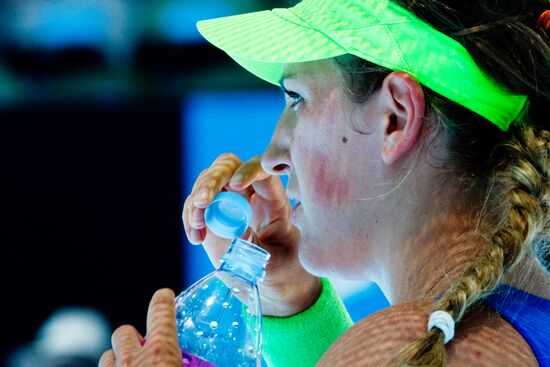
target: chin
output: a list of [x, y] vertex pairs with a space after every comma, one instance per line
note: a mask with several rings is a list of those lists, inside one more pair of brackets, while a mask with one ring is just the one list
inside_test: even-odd
[[[300, 262], [306, 271], [315, 276], [351, 280], [367, 281], [371, 279], [365, 276], [367, 269], [362, 266], [361, 271], [357, 272], [355, 266], [356, 265], [351, 259], [347, 259], [340, 254], [333, 251], [339, 251], [332, 248], [325, 248], [318, 245], [323, 239], [305, 239], [302, 233], [302, 241], [301, 241], [298, 254]], [[345, 248], [341, 248], [340, 251], [345, 251]]]
[[302, 236], [302, 242], [299, 249], [299, 258], [300, 262], [307, 272], [318, 277], [327, 276], [329, 272], [328, 269], [331, 264], [327, 264], [324, 260], [324, 256], [320, 252], [318, 247], [308, 245], [306, 241], [305, 243]]

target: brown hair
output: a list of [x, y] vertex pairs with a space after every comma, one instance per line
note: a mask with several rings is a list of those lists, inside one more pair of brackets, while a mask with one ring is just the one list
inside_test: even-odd
[[[488, 0], [476, 2], [466, 2], [462, 0], [393, 0], [436, 28], [464, 45], [477, 63], [493, 80], [511, 93], [529, 95], [529, 110], [515, 121], [508, 132], [502, 132], [492, 123], [480, 116], [424, 87], [428, 112], [434, 116], [433, 121], [441, 126], [450, 156], [449, 164], [457, 181], [479, 199], [487, 202], [485, 215], [493, 219], [494, 227], [491, 233], [487, 233], [488, 251], [476, 258], [450, 288], [432, 305], [433, 309], [447, 311], [457, 323], [482, 298], [492, 293], [505, 274], [523, 259], [527, 253], [533, 253], [542, 263], [550, 261], [548, 242], [540, 239], [548, 239], [550, 216], [550, 135], [546, 108], [550, 99], [550, 58], [549, 33], [546, 20], [540, 21], [541, 14], [550, 7], [550, 0]], [[349, 94], [357, 102], [365, 101], [382, 83], [389, 70], [353, 56], [347, 55], [335, 59], [345, 76]], [[401, 351], [401, 366], [446, 366], [446, 358], [443, 333], [434, 327], [430, 332]]]

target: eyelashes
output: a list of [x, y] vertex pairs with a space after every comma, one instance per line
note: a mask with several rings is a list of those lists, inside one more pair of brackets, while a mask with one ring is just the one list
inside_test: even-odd
[[284, 87], [281, 87], [281, 88], [285, 95], [285, 98], [290, 100], [291, 102], [290, 107], [295, 107], [300, 103], [303, 101], [303, 97], [299, 94], [293, 91], [289, 90]]

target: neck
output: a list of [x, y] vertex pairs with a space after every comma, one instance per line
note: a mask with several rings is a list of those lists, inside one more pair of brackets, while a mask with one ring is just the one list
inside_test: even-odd
[[550, 273], [532, 254], [528, 254], [525, 258], [520, 261], [504, 278], [504, 283], [511, 286], [525, 291], [543, 298], [550, 299]]
[[[420, 216], [415, 216], [417, 230], [414, 235], [399, 241], [391, 242], [405, 244], [390, 252], [389, 261], [390, 266], [385, 267], [386, 271], [380, 283], [382, 289], [391, 304], [404, 303], [424, 299], [433, 299], [449, 289], [471, 264], [474, 258], [486, 252], [488, 248], [487, 238], [483, 238], [483, 233], [488, 233], [485, 226], [477, 222], [476, 215], [479, 211], [474, 209], [459, 210], [455, 207], [446, 209], [442, 206], [430, 206], [430, 212], [439, 214], [428, 218], [423, 221], [419, 221]], [[502, 279], [507, 284], [544, 298], [550, 299], [550, 274], [532, 255], [528, 255]]]
[[[385, 267], [386, 271], [381, 285], [382, 289], [392, 304], [408, 302], [420, 299], [432, 299], [451, 287], [454, 282], [466, 269], [475, 257], [487, 250], [487, 243], [475, 229], [479, 227], [475, 217], [478, 211], [465, 208], [461, 210], [455, 206], [442, 205], [432, 201], [429, 210], [423, 208], [414, 214], [411, 224], [412, 231], [403, 231], [414, 235], [392, 241], [396, 246], [389, 255], [390, 266]], [[437, 215], [427, 216], [421, 212], [437, 213]]]

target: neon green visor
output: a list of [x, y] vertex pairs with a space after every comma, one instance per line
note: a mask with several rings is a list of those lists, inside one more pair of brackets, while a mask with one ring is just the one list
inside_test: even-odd
[[419, 19], [406, 9], [389, 0], [305, 0], [290, 9], [281, 8], [197, 22], [198, 31], [211, 43], [224, 51], [242, 66], [257, 76], [277, 86], [282, 76], [282, 64], [304, 62], [330, 58], [346, 54], [351, 54], [392, 70], [404, 71], [412, 75], [422, 84], [453, 101], [475, 112], [489, 120], [505, 131], [518, 116], [526, 103], [527, 97], [508, 93], [482, 72], [462, 45]]

